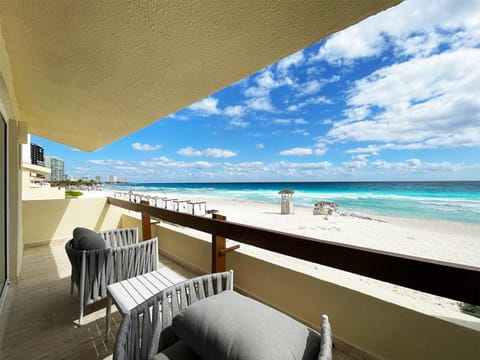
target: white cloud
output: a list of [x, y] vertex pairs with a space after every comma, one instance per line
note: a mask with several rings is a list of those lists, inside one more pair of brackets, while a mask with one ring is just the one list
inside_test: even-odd
[[202, 150], [197, 150], [192, 147], [185, 147], [185, 148], [178, 149], [177, 154], [185, 156], [202, 156], [218, 158], [227, 158], [237, 156], [237, 153], [233, 151], [224, 149], [216, 148], [209, 148]]
[[191, 162], [177, 161], [170, 159], [166, 157], [160, 157], [158, 158], [153, 158], [147, 161], [142, 161], [138, 163], [138, 166], [146, 168], [160, 169], [164, 168], [181, 169], [186, 169], [190, 168], [199, 169], [212, 168], [218, 166], [218, 164], [206, 162], [207, 161], [199, 161]]
[[332, 104], [331, 100], [323, 96], [318, 96], [316, 97], [312, 97], [305, 100], [296, 104], [295, 104], [288, 106], [287, 110], [290, 111], [297, 111], [304, 107], [308, 105], [315, 104], [323, 103], [324, 104]]
[[321, 156], [327, 153], [327, 148], [326, 144], [320, 141], [316, 143], [313, 150], [315, 155], [320, 156]]
[[272, 123], [282, 125], [287, 125], [291, 124], [292, 120], [290, 119], [276, 119], [272, 121], [274, 122]]
[[[466, 0], [462, 1], [450, 0], [431, 1], [427, 0], [409, 0], [365, 20], [330, 37], [319, 50], [317, 54], [310, 61], [323, 60], [336, 64], [349, 63], [356, 59], [378, 56], [387, 48], [387, 40], [392, 43], [396, 53], [400, 56], [428, 56], [432, 54], [444, 43], [454, 48], [460, 46], [477, 46], [480, 42], [480, 20], [478, 16], [480, 4], [477, 0]], [[448, 33], [453, 31], [457, 32], [453, 35]]]
[[294, 119], [294, 123], [298, 125], [305, 125], [309, 123], [305, 120], [301, 118], [296, 118], [298, 119]]
[[205, 156], [209, 157], [220, 158], [227, 158], [237, 156], [237, 153], [233, 151], [224, 149], [216, 148], [209, 148], [204, 150], [204, 152]]
[[217, 107], [218, 105], [218, 99], [217, 99], [213, 97], [208, 97], [204, 99], [193, 104], [188, 107], [188, 109], [199, 112], [200, 114], [204, 116], [220, 114], [221, 110]]
[[467, 168], [464, 164], [460, 163], [440, 162], [439, 163], [431, 162], [425, 162], [419, 159], [413, 158], [415, 159], [410, 159], [400, 162], [389, 162], [382, 160], [377, 160], [370, 163], [373, 168], [384, 170], [393, 171], [397, 173], [427, 173], [443, 171], [451, 172], [455, 172]]
[[281, 74], [285, 74], [291, 66], [297, 66], [303, 63], [304, 59], [304, 55], [303, 50], [302, 50], [287, 57], [281, 60], [277, 63], [277, 69]]
[[257, 97], [268, 98], [270, 93], [270, 88], [254, 86], [246, 89], [244, 94], [248, 97], [252, 97], [257, 98]]
[[265, 147], [263, 143], [258, 143], [260, 144], [256, 144], [256, 148], [259, 149], [264, 149]]
[[309, 123], [305, 120], [301, 118], [293, 119], [288, 119], [280, 118], [272, 121], [274, 124], [283, 125], [288, 125], [292, 124], [301, 125], [305, 125]]
[[298, 86], [297, 88], [298, 92], [297, 95], [300, 96], [304, 96], [311, 95], [317, 93], [323, 86], [325, 84], [317, 80], [312, 80]]
[[277, 173], [283, 174], [283, 169], [291, 169], [296, 171], [301, 170], [319, 170], [326, 169], [332, 166], [331, 162], [326, 161], [320, 162], [308, 162], [294, 163], [286, 161], [282, 161], [278, 162], [275, 162], [271, 164], [271, 166], [278, 169], [282, 169], [282, 171]]
[[255, 80], [260, 88], [271, 89], [275, 88], [279, 86], [279, 83], [274, 79], [274, 75], [272, 71], [268, 70], [266, 70], [262, 72], [256, 78]]
[[311, 155], [313, 154], [313, 150], [310, 148], [299, 147], [295, 147], [290, 149], [281, 151], [280, 154], [280, 155], [285, 156], [300, 156]]
[[297, 129], [292, 131], [291, 130], [291, 134], [295, 135], [310, 136], [310, 133], [304, 129]]
[[332, 141], [371, 141], [388, 143], [383, 145], [371, 145], [370, 152], [377, 152], [383, 149], [413, 149], [480, 145], [480, 134], [478, 123], [480, 116], [480, 66], [480, 49], [460, 49], [425, 58], [417, 58], [377, 70], [369, 76], [356, 82], [347, 100], [350, 107], [346, 112], [347, 119], [335, 123], [327, 135]]
[[244, 128], [249, 126], [250, 124], [250, 123], [239, 118], [234, 118], [236, 119], [232, 119], [229, 123], [230, 126]]
[[274, 73], [271, 70], [267, 69], [259, 73], [254, 79], [256, 86], [248, 87], [245, 91], [245, 95], [249, 97], [268, 97], [271, 90], [277, 88], [283, 84], [275, 79]]
[[[383, 150], [414, 150], [434, 148], [437, 147], [431, 140], [427, 140], [424, 142], [401, 144], [390, 143], [382, 144], [375, 144], [377, 145], [370, 144], [366, 147], [362, 147], [346, 150], [346, 153], [369, 153], [373, 155], [377, 155]], [[455, 146], [452, 140], [452, 146]]]
[[281, 85], [274, 78], [273, 72], [267, 69], [261, 72], [254, 80], [256, 82], [256, 86], [249, 87], [244, 91], [245, 96], [249, 97], [245, 102], [246, 106], [248, 110], [259, 111], [266, 111], [271, 112], [275, 110], [270, 100], [270, 91]]
[[126, 164], [126, 162], [121, 160], [105, 159], [97, 159], [99, 160], [94, 159], [92, 160], [88, 160], [88, 163], [96, 165], [107, 166], [121, 166]]
[[196, 150], [192, 147], [184, 147], [186, 148], [182, 148], [177, 151], [177, 154], [185, 156], [202, 156], [203, 154], [204, 153], [200, 150]]
[[293, 85], [293, 81], [288, 76], [284, 76], [280, 78], [276, 78], [276, 73], [275, 75], [269, 67], [259, 73], [253, 80], [257, 85], [246, 88], [244, 94], [248, 99], [244, 102], [249, 110], [260, 111], [274, 112], [275, 109], [270, 100], [270, 93], [272, 90], [282, 86], [289, 86]]
[[355, 161], [345, 162], [342, 163], [342, 165], [348, 168], [353, 169], [358, 169], [366, 166], [367, 164], [367, 162], [366, 161], [356, 160]]
[[224, 114], [228, 116], [235, 117], [242, 117], [245, 113], [245, 107], [241, 105], [237, 105], [233, 106], [229, 106], [224, 109]]
[[373, 56], [377, 56], [382, 53], [386, 46], [386, 42], [381, 34], [377, 32], [375, 17], [372, 17], [365, 20], [361, 23], [335, 34], [326, 41], [315, 56], [310, 59], [313, 61], [324, 60], [331, 63], [349, 63], [354, 59]]
[[157, 144], [156, 145], [142, 144], [138, 142], [131, 144], [131, 148], [134, 150], [141, 151], [145, 151], [149, 152], [151, 151], [155, 151], [161, 148], [161, 145]]
[[189, 120], [189, 117], [183, 114], [174, 113], [165, 117], [165, 118], [169, 118], [181, 121], [184, 121]]
[[355, 120], [362, 120], [368, 117], [372, 112], [369, 107], [367, 105], [363, 106], [352, 107], [345, 110], [344, 113], [347, 117], [347, 118]]
[[353, 158], [360, 161], [366, 161], [367, 159], [370, 155], [371, 154], [359, 154], [361, 155], [356, 155], [351, 157]]
[[275, 110], [268, 97], [259, 97], [257, 98], [252, 98], [247, 100], [246, 103], [248, 107], [252, 110], [273, 111]]

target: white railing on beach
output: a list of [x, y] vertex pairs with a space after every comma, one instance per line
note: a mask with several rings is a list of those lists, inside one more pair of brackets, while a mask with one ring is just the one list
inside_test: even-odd
[[204, 216], [209, 213], [206, 208], [206, 201], [194, 202], [187, 200], [171, 199], [164, 197], [153, 196], [142, 194], [135, 193], [131, 192], [123, 192], [117, 191], [113, 193], [113, 197], [125, 200], [136, 203], [141, 203], [143, 199], [143, 201], [147, 201], [149, 205], [155, 207], [178, 212], [191, 214], [194, 215]]

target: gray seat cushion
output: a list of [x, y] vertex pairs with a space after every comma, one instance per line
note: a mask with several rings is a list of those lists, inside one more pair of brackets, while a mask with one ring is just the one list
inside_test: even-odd
[[105, 249], [106, 245], [105, 241], [102, 236], [95, 232], [86, 228], [78, 227], [73, 230], [73, 240], [72, 244], [73, 248], [80, 250], [90, 250]]
[[180, 340], [176, 342], [164, 350], [153, 357], [152, 360], [201, 360], [201, 358], [184, 342]]
[[190, 306], [173, 319], [173, 328], [176, 334], [204, 359], [266, 360], [299, 359], [306, 360], [317, 359], [320, 347], [321, 338], [319, 334], [288, 316], [272, 308], [232, 291], [225, 291], [219, 294], [204, 299]]

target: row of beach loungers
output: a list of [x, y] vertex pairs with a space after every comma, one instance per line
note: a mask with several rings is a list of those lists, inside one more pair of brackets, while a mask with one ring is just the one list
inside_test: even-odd
[[189, 200], [170, 199], [165, 197], [159, 197], [133, 193], [134, 192], [114, 192], [114, 197], [116, 198], [127, 199], [131, 202], [139, 203], [143, 200], [148, 201], [150, 206], [156, 207], [168, 210], [191, 214], [193, 215], [204, 216], [208, 213], [206, 207], [206, 202], [193, 202]]

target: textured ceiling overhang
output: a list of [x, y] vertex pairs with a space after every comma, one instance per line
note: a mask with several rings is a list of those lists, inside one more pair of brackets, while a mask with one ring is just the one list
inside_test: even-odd
[[28, 131], [33, 134], [81, 149], [91, 151], [144, 127], [291, 54], [312, 44], [333, 33], [400, 2], [396, 0], [259, 1], [255, 0], [229, 1], [63, 1], [0, 1], [0, 27], [9, 61], [10, 82], [19, 120], [28, 123]]

